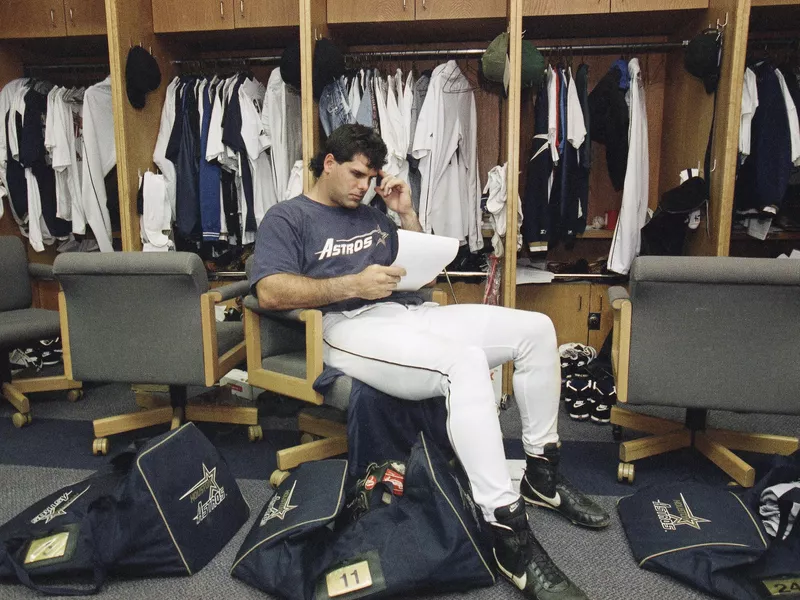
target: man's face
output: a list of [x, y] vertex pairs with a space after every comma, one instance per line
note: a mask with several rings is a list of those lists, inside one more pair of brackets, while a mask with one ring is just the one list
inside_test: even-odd
[[330, 153], [325, 160], [325, 171], [328, 175], [328, 192], [330, 200], [337, 205], [344, 208], [353, 209], [357, 208], [369, 187], [370, 181], [378, 172], [374, 169], [369, 167], [367, 159], [363, 154], [357, 154], [348, 162], [338, 163]]

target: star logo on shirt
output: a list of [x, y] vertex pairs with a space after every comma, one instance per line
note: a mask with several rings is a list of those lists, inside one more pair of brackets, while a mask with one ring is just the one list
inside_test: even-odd
[[381, 229], [379, 225], [376, 232], [378, 236], [376, 243], [376, 247], [378, 245], [382, 245], [386, 246], [388, 237], [389, 237], [389, 233], [385, 232], [384, 233]]

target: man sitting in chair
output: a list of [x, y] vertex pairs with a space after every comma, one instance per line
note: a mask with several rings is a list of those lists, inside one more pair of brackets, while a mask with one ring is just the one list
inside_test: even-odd
[[[414, 292], [393, 292], [405, 270], [391, 266], [397, 252], [397, 227], [384, 213], [360, 202], [376, 174], [383, 178], [375, 190], [400, 218], [402, 229], [421, 231], [407, 183], [380, 170], [386, 159], [387, 149], [377, 132], [360, 125], [344, 125], [333, 132], [312, 167], [318, 179], [311, 192], [276, 205], [267, 212], [257, 233], [251, 284], [262, 308], [275, 311], [318, 307], [323, 313], [324, 363], [387, 394], [409, 401], [446, 396], [449, 440], [470, 481], [472, 492], [495, 536], [495, 555], [501, 572], [534, 599], [585, 599], [583, 593], [557, 568], [529, 529], [524, 502], [554, 509], [576, 524], [599, 529], [609, 524], [608, 514], [558, 474], [559, 442], [557, 427], [560, 387], [559, 357], [553, 323], [543, 314], [487, 305], [467, 304], [441, 307], [424, 301]], [[489, 369], [513, 359], [515, 366], [513, 386], [522, 421], [522, 439], [527, 459], [520, 497], [513, 489], [506, 462]]]

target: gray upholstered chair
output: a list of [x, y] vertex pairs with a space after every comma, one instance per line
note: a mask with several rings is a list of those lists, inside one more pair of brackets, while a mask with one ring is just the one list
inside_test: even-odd
[[107, 436], [171, 421], [174, 429], [183, 419], [249, 425], [250, 441], [262, 438], [256, 408], [187, 403], [186, 385], [212, 386], [226, 373], [245, 359], [242, 323], [238, 322], [216, 322], [215, 304], [247, 294], [248, 282], [239, 282], [210, 290], [204, 265], [198, 256], [190, 253], [172, 252], [168, 253], [76, 253], [59, 256], [54, 263], [54, 272], [62, 288], [62, 316], [66, 323], [64, 339], [70, 349], [72, 374], [85, 381], [169, 385], [171, 405], [131, 414], [94, 420], [95, 441], [93, 449], [96, 454], [106, 454], [108, 446]]
[[800, 415], [800, 385], [797, 378], [797, 357], [800, 338], [800, 261], [788, 260], [718, 257], [640, 257], [634, 260], [630, 274], [630, 291], [614, 286], [608, 291], [614, 312], [612, 357], [619, 401], [634, 405], [679, 407], [687, 410], [684, 424], [613, 407], [611, 424], [654, 435], [621, 443], [618, 479], [634, 479], [632, 461], [692, 445], [743, 486], [753, 486], [755, 470], [730, 450], [790, 455], [798, 449], [798, 438], [710, 429], [705, 426], [708, 410]]
[[[307, 402], [311, 405], [298, 414], [298, 427], [301, 433], [301, 445], [282, 449], [277, 452], [277, 466], [282, 472], [303, 463], [338, 455], [347, 452], [346, 425], [346, 411], [349, 404], [352, 380], [348, 375], [337, 378], [324, 397], [313, 389], [314, 383], [323, 370], [322, 313], [318, 310], [267, 311], [260, 308], [256, 296], [249, 295], [244, 298], [244, 315], [248, 381], [253, 386]], [[422, 293], [427, 295], [428, 299], [443, 305], [448, 301], [443, 291], [423, 287]], [[250, 259], [246, 266], [249, 280], [251, 263]]]
[[[32, 307], [31, 277], [39, 279], [52, 279], [52, 269], [49, 265], [28, 263], [24, 243], [16, 236], [0, 236], [0, 306], [0, 394], [5, 398], [19, 411], [12, 416], [14, 426], [21, 427], [31, 422], [30, 405], [25, 393], [61, 390], [70, 390], [67, 397], [73, 401], [79, 398], [81, 383], [64, 376], [49, 376], [12, 379], [8, 353], [13, 349], [39, 340], [58, 337], [62, 333], [58, 312]], [[65, 363], [69, 361], [69, 354], [66, 347], [63, 352]]]

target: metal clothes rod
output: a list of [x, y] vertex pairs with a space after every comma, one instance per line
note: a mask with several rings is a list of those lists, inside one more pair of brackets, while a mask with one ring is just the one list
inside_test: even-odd
[[65, 70], [83, 70], [98, 69], [108, 70], [110, 69], [109, 64], [103, 63], [74, 63], [70, 64], [42, 65], [27, 65], [23, 66], [23, 71]]
[[[674, 42], [650, 42], [570, 45], [536, 46], [542, 52], [566, 51], [581, 52], [586, 52], [590, 51], [611, 53], [632, 51], [649, 52], [657, 52], [680, 48], [689, 44], [688, 40]], [[345, 58], [381, 57], [386, 58], [432, 58], [441, 56], [458, 57], [481, 57], [487, 48], [458, 48], [456, 49], [394, 50], [379, 50], [343, 53]], [[188, 64], [267, 64], [280, 62], [281, 56], [274, 56], [227, 57], [174, 60], [170, 62], [175, 65]]]

